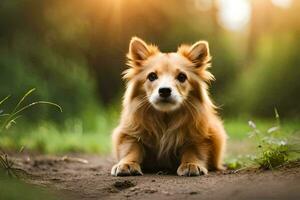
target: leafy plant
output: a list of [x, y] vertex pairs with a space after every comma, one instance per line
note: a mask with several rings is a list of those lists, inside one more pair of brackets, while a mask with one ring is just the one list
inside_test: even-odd
[[277, 110], [275, 108], [275, 114], [276, 122], [275, 126], [271, 127], [266, 131], [262, 131], [258, 129], [256, 125], [253, 121], [249, 121], [248, 123], [252, 130], [250, 133], [249, 137], [255, 139], [257, 146], [257, 154], [251, 159], [258, 164], [260, 168], [267, 169], [272, 169], [281, 166], [286, 163], [292, 158], [292, 154], [296, 153], [296, 154], [300, 152], [299, 146], [295, 143], [290, 142], [287, 138], [282, 136], [280, 118]]

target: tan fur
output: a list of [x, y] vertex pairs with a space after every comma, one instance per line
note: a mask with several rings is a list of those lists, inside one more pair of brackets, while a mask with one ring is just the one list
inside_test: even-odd
[[[164, 169], [177, 170], [178, 175], [192, 176], [197, 175], [206, 174], [208, 170], [218, 170], [222, 169], [222, 158], [225, 150], [226, 136], [222, 122], [218, 116], [214, 105], [210, 99], [207, 90], [207, 83], [214, 78], [212, 74], [206, 70], [210, 65], [210, 56], [207, 42], [200, 41], [191, 46], [185, 45], [179, 47], [177, 53], [161, 53], [156, 46], [148, 45], [139, 38], [132, 38], [130, 45], [130, 49], [127, 56], [129, 68], [123, 73], [124, 78], [127, 82], [127, 86], [123, 102], [123, 108], [120, 123], [113, 133], [113, 149], [118, 162], [112, 169], [111, 175], [138, 175], [142, 174], [141, 169], [157, 170]], [[154, 71], [159, 75], [167, 74], [174, 77], [174, 84], [180, 94], [184, 100], [178, 109], [167, 112], [163, 112], [154, 108], [149, 101], [149, 95], [154, 91], [156, 83], [147, 81], [147, 73]], [[187, 81], [183, 84], [176, 82], [175, 78], [180, 70], [187, 74]]]

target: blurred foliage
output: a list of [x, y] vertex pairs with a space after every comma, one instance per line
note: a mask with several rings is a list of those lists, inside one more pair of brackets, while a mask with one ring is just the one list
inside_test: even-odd
[[84, 130], [82, 121], [73, 119], [66, 120], [62, 128], [52, 123], [46, 122], [42, 122], [37, 125], [19, 124], [2, 135], [0, 135], [0, 147], [4, 149], [14, 150], [18, 150], [23, 147], [27, 150], [42, 153], [52, 153], [50, 154], [71, 152], [100, 153], [104, 154], [110, 152], [111, 142], [110, 132], [116, 124], [116, 114], [108, 116], [108, 115], [102, 113], [97, 116], [95, 120], [98, 120], [97, 127], [93, 127], [93, 131]]
[[1, 171], [0, 172], [0, 199], [11, 200], [17, 200], [21, 199], [25, 200], [40, 199], [51, 200], [58, 199], [62, 199], [61, 197], [53, 196], [55, 195], [49, 192], [48, 192], [43, 188], [42, 188], [28, 184], [23, 181], [17, 179], [13, 179], [7, 176]]
[[[93, 131], [84, 131], [82, 121], [76, 120], [67, 120], [64, 124], [62, 128], [48, 122], [43, 122], [37, 125], [32, 125], [30, 126], [22, 124], [22, 120], [19, 120], [18, 124], [10, 129], [4, 134], [0, 136], [0, 147], [5, 150], [19, 150], [23, 147], [26, 150], [42, 153], [48, 153], [52, 154], [59, 153], [77, 152], [94, 153], [100, 153], [104, 154], [110, 152], [111, 142], [110, 134], [113, 127], [115, 127], [118, 120], [119, 113], [116, 111], [111, 111], [107, 113], [99, 113], [98, 117], [95, 120], [99, 122]], [[228, 152], [227, 157], [230, 159], [235, 159], [240, 155], [252, 153], [255, 147], [248, 137], [248, 134], [251, 130], [247, 124], [247, 120], [238, 119], [225, 120], [225, 128], [229, 137]], [[296, 121], [285, 121], [284, 122], [281, 128], [283, 135], [287, 137], [299, 137], [300, 129], [300, 124]], [[273, 121], [267, 120], [262, 120], [254, 119], [260, 130], [267, 132], [268, 129], [274, 125]]]
[[[32, 95], [35, 89], [31, 89], [24, 95], [10, 112], [6, 113], [0, 113], [0, 153], [2, 153], [2, 149], [17, 150], [24, 150], [24, 148], [42, 153], [53, 153], [76, 152], [101, 153], [107, 153], [110, 148], [110, 139], [109, 135], [112, 127], [116, 126], [116, 121], [119, 113], [112, 109], [106, 109], [105, 112], [92, 113], [92, 116], [84, 116], [90, 119], [93, 118], [93, 120], [84, 122], [83, 120], [72, 118], [66, 119], [61, 127], [51, 122], [42, 121], [37, 124], [33, 123], [24, 122], [19, 119], [24, 111], [34, 107], [35, 106], [42, 104], [54, 107], [58, 110], [62, 111], [61, 107], [55, 103], [43, 101], [38, 101], [23, 105], [24, 101]], [[7, 156], [4, 152], [0, 156], [0, 167], [7, 169], [8, 173], [14, 163], [7, 160]], [[2, 109], [4, 104], [8, 101], [10, 96], [8, 96], [0, 101], [0, 109]], [[89, 128], [85, 128], [87, 125]]]
[[300, 82], [297, 80], [300, 75], [300, 70], [297, 69], [300, 62], [300, 57], [296, 55], [299, 50], [300, 43], [296, 33], [287, 33], [284, 35], [276, 35], [271, 38], [269, 37], [262, 38], [258, 46], [257, 52], [258, 56], [257, 60], [253, 65], [253, 67], [246, 70], [242, 75], [235, 88], [234, 92], [244, 91], [234, 95], [241, 104], [240, 112], [250, 112], [254, 115], [259, 116], [270, 116], [274, 107], [276, 107], [286, 116], [290, 116], [299, 117], [300, 108], [297, 104], [300, 98], [299, 92], [300, 86]]
[[[0, 38], [1, 42], [0, 49], [0, 67], [1, 71], [0, 80], [0, 96], [4, 96], [12, 93], [16, 96], [15, 101], [9, 101], [12, 107], [22, 94], [29, 89], [35, 87], [37, 88], [37, 92], [31, 96], [28, 100], [37, 99], [51, 99], [51, 101], [59, 103], [63, 107], [65, 111], [61, 116], [46, 107], [39, 108], [33, 112], [28, 113], [31, 120], [37, 120], [50, 119], [59, 122], [64, 119], [71, 117], [80, 117], [86, 111], [95, 105], [95, 99], [94, 80], [90, 78], [86, 69], [87, 64], [84, 58], [80, 55], [71, 52], [67, 55], [60, 52], [60, 48], [51, 42], [47, 42], [47, 32], [52, 30], [49, 23], [45, 22], [44, 14], [43, 5], [42, 1], [23, 0], [17, 1], [5, 1], [0, 2]], [[9, 105], [6, 110], [10, 110]]]
[[[113, 109], [118, 110], [120, 103], [120, 97], [124, 90], [121, 79], [120, 74], [125, 68], [125, 55], [128, 49], [128, 42], [132, 36], [136, 35], [152, 43], [158, 44], [162, 51], [175, 51], [178, 45], [182, 43], [192, 43], [198, 40], [204, 39], [209, 41], [213, 62], [212, 71], [216, 77], [216, 81], [211, 86], [211, 93], [217, 104], [221, 106], [221, 112], [228, 117], [246, 116], [265, 117], [271, 117], [274, 106], [279, 110], [283, 118], [288, 117], [299, 118], [300, 104], [300, 83], [298, 79], [300, 71], [297, 67], [300, 63], [298, 53], [300, 49], [300, 24], [298, 18], [298, 11], [300, 7], [300, 2], [294, 0], [291, 8], [283, 9], [272, 5], [270, 0], [261, 1], [257, 0], [249, 1], [252, 7], [252, 18], [248, 25], [242, 30], [235, 32], [230, 31], [221, 26], [218, 18], [219, 8], [216, 0], [185, 0], [181, 1], [171, 0], [162, 1], [158, 0], [145, 1], [133, 0], [42, 0], [1, 0], [0, 5], [0, 98], [13, 94], [16, 98], [7, 105], [6, 110], [10, 109], [24, 92], [31, 88], [37, 88], [36, 93], [30, 97], [28, 101], [41, 99], [57, 103], [63, 107], [64, 112], [59, 115], [47, 107], [36, 108], [28, 114], [27, 122], [31, 125], [35, 122], [49, 120], [64, 126], [68, 119], [81, 121], [85, 131], [96, 130], [98, 114], [109, 112], [107, 108], [113, 105]], [[213, 2], [209, 8], [205, 10], [200, 7], [204, 1]]]

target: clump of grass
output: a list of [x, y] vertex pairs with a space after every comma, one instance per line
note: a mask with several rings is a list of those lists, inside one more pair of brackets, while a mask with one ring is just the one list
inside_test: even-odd
[[[15, 167], [15, 161], [10, 158], [9, 158], [8, 154], [3, 151], [0, 150], [0, 172], [7, 175], [10, 177], [14, 178], [21, 177], [25, 175], [26, 177], [27, 173], [23, 170]], [[23, 148], [19, 151], [21, 152], [23, 149]], [[1, 173], [0, 174], [1, 176]]]
[[12, 177], [16, 176], [15, 175], [14, 166], [13, 168], [14, 162], [9, 159], [7, 154], [3, 152], [1, 152], [0, 155], [0, 169], [4, 171], [8, 175]]
[[275, 108], [275, 122], [261, 123], [263, 121], [259, 121], [258, 125], [252, 121], [248, 121], [248, 126], [252, 129], [248, 134], [248, 138], [252, 139], [247, 141], [255, 151], [255, 153], [246, 152], [249, 154], [240, 155], [233, 157], [231, 157], [226, 160], [226, 165], [228, 169], [233, 170], [240, 170], [250, 168], [273, 169], [282, 166], [299, 159], [300, 157], [300, 138], [294, 134], [290, 134], [296, 131], [300, 127], [296, 126], [290, 126], [291, 123], [287, 125], [282, 126], [279, 115], [277, 110]]
[[254, 138], [257, 146], [257, 153], [252, 159], [254, 163], [258, 164], [260, 168], [265, 169], [273, 169], [283, 165], [294, 158], [295, 158], [295, 154], [299, 154], [300, 152], [299, 146], [295, 142], [293, 143], [286, 137], [284, 137], [281, 131], [281, 127], [280, 118], [277, 110], [275, 108], [275, 115], [276, 121], [275, 126], [270, 128], [266, 131], [262, 131], [258, 129], [256, 125], [253, 121], [249, 121], [248, 123], [252, 130], [249, 135], [250, 138]]
[[[22, 104], [27, 97], [36, 90], [34, 88], [25, 93], [25, 94], [16, 105], [12, 111], [8, 113], [3, 113], [2, 109], [1, 111], [0, 109], [0, 133], [1, 135], [5, 130], [10, 128], [13, 124], [16, 124], [16, 120], [21, 117], [21, 113], [30, 108], [31, 107], [41, 104], [45, 104], [53, 106], [59, 109], [60, 112], [62, 112], [62, 108], [57, 104], [51, 102], [45, 101], [39, 101], [33, 102], [27, 105], [23, 106], [22, 105]], [[1, 106], [6, 100], [10, 98], [10, 95], [9, 95], [0, 101], [0, 107], [1, 109]]]
[[[3, 109], [0, 109], [0, 135], [4, 134], [5, 130], [6, 130], [12, 127], [12, 125], [16, 124], [16, 120], [21, 117], [21, 113], [30, 108], [31, 107], [41, 104], [45, 104], [53, 106], [59, 109], [60, 112], [62, 112], [62, 108], [57, 104], [51, 102], [45, 101], [36, 101], [26, 105], [21, 105], [24, 101], [31, 93], [35, 91], [35, 88], [33, 88], [24, 94], [24, 95], [16, 105], [11, 112], [7, 113], [3, 113]], [[8, 175], [12, 177], [16, 177], [17, 176], [16, 171], [17, 173], [18, 169], [14, 168], [14, 161], [8, 158], [8, 156], [4, 151], [0, 149], [0, 170], [1, 170], [5, 171]], [[0, 108], [2, 108], [2, 105], [10, 98], [10, 94], [0, 101]]]

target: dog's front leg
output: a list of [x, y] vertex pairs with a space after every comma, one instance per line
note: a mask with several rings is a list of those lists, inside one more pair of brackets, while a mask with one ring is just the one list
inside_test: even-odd
[[190, 145], [182, 148], [181, 153], [181, 163], [177, 170], [177, 174], [180, 176], [194, 176], [205, 175], [208, 173], [207, 166], [207, 148], [198, 146], [196, 145]]
[[134, 138], [128, 137], [130, 136], [124, 136], [126, 137], [121, 137], [119, 141], [115, 146], [115, 152], [119, 161], [118, 164], [117, 164], [113, 166], [111, 171], [111, 175], [116, 176], [123, 176], [138, 175], [142, 175], [140, 164], [142, 162], [143, 156], [143, 148], [141, 144]]

